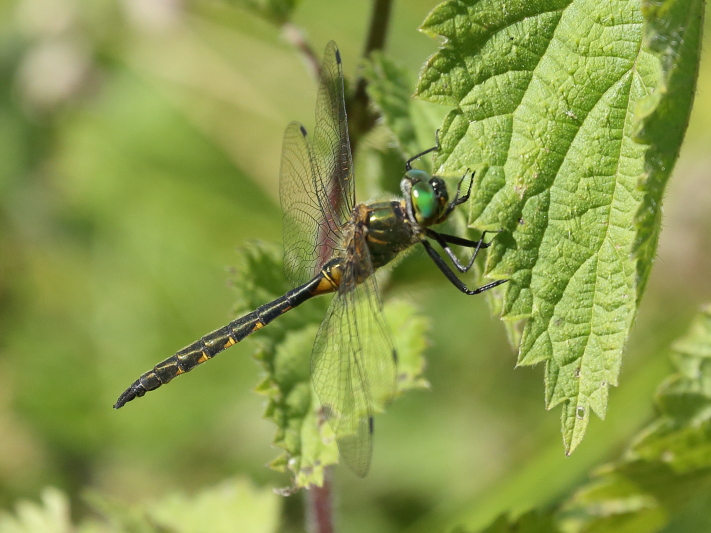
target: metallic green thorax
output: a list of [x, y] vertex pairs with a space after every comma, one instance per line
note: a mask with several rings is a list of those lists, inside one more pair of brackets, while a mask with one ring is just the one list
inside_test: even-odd
[[367, 206], [369, 213], [367, 224], [367, 241], [372, 263], [374, 269], [380, 268], [390, 262], [400, 253], [421, 240], [419, 228], [411, 223], [406, 214], [406, 205], [404, 201], [376, 202]]

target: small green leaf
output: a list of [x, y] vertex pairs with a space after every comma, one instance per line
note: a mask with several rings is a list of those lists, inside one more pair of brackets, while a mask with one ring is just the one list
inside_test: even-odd
[[429, 329], [429, 322], [425, 316], [421, 314], [410, 304], [401, 300], [392, 300], [385, 303], [384, 313], [393, 333], [393, 339], [398, 351], [398, 368], [397, 387], [399, 394], [409, 390], [428, 389], [430, 383], [424, 378], [425, 364], [423, 354], [427, 346], [427, 333]]
[[146, 510], [143, 506], [129, 504], [106, 496], [94, 490], [89, 490], [84, 493], [83, 498], [103, 520], [111, 526], [110, 532], [119, 531], [123, 533], [169, 533], [163, 528], [149, 519]]
[[278, 530], [282, 498], [268, 488], [258, 489], [248, 482], [241, 480], [228, 480], [214, 487], [203, 489], [193, 496], [188, 496], [178, 493], [169, 496], [154, 504], [147, 507], [147, 514], [151, 521], [160, 525], [166, 531], [178, 533], [230, 533], [236, 531], [260, 533], [274, 533]]
[[69, 500], [65, 494], [54, 488], [45, 488], [42, 493], [42, 503], [38, 504], [30, 501], [21, 501], [16, 504], [14, 515], [0, 510], [0, 533], [70, 533], [75, 529], [71, 522]]
[[510, 279], [500, 306], [503, 318], [517, 325], [510, 329], [510, 337], [517, 340], [520, 320], [525, 320], [519, 346], [518, 365], [545, 363], [546, 408], [562, 405], [562, 428], [566, 453], [571, 454], [585, 434], [591, 412], [605, 417], [609, 385], [617, 385], [622, 353], [651, 266], [660, 225], [659, 208], [663, 189], [679, 150], [690, 111], [698, 61], [703, 2], [648, 2], [642, 12], [640, 0], [516, 0], [502, 3], [496, 0], [462, 0], [445, 2], [436, 7], [421, 26], [424, 33], [445, 38], [445, 46], [429, 60], [420, 77], [416, 95], [430, 101], [455, 107], [444, 120], [435, 164], [439, 173], [456, 174], [482, 163], [488, 168], [478, 175], [470, 208], [469, 225], [488, 230], [504, 229], [488, 252], [486, 274], [493, 279]]
[[367, 92], [370, 99], [374, 104], [382, 117], [385, 125], [393, 134], [403, 156], [408, 158], [432, 146], [436, 140], [434, 134], [440, 124], [443, 114], [438, 107], [412, 98], [411, 94], [415, 85], [407, 70], [398, 65], [384, 54], [376, 52], [364, 62], [363, 77], [368, 81]]
[[662, 461], [677, 472], [682, 473], [711, 467], [711, 354], [708, 349], [711, 345], [711, 306], [706, 306], [696, 319], [688, 335], [674, 345], [675, 354], [673, 358], [678, 372], [664, 383], [658, 393], [657, 402], [661, 417], [637, 438], [628, 454], [628, 458]]
[[[102, 517], [113, 526], [110, 531], [132, 533], [217, 533], [240, 531], [247, 531], [257, 533], [272, 533], [277, 531], [279, 526], [282, 499], [271, 490], [256, 488], [251, 482], [244, 480], [227, 480], [215, 486], [202, 489], [192, 496], [177, 492], [169, 495], [154, 503], [130, 504], [106, 497], [96, 492], [88, 492], [84, 497]], [[58, 533], [62, 530], [51, 530]]]
[[[673, 358], [678, 371], [661, 385], [657, 395], [659, 416], [635, 438], [621, 461], [598, 469], [592, 482], [580, 490], [562, 507], [559, 518], [566, 532], [608, 531], [638, 533], [660, 531], [675, 514], [683, 513], [686, 506], [704, 497], [711, 488], [711, 372], [708, 367], [711, 362], [711, 307], [705, 307], [696, 319], [688, 334], [676, 344]], [[695, 367], [698, 372], [688, 372]]]
[[[289, 471], [294, 477], [293, 489], [323, 484], [324, 468], [338, 463], [338, 450], [330, 427], [322, 416], [319, 402], [311, 386], [310, 361], [314, 340], [320, 324], [325, 316], [329, 298], [325, 297], [308, 301], [297, 309], [285, 314], [249, 338], [259, 347], [254, 356], [267, 373], [257, 387], [257, 391], [267, 396], [268, 400], [265, 416], [278, 426], [273, 443], [284, 451], [269, 465], [280, 472]], [[283, 275], [281, 249], [276, 245], [256, 242], [240, 250], [241, 261], [236, 270], [234, 284], [238, 294], [239, 307], [235, 314], [244, 314], [292, 289]], [[422, 374], [425, 365], [422, 356], [426, 343], [427, 322], [411, 305], [398, 301], [385, 303], [384, 311], [393, 331], [394, 341], [399, 353], [398, 391], [426, 387]]]

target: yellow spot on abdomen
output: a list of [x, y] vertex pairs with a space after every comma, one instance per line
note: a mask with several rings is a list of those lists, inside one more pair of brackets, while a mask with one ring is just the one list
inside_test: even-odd
[[237, 343], [236, 342], [232, 337], [228, 337], [228, 339], [225, 343], [223, 347], [224, 349], [228, 348], [233, 345]]
[[200, 358], [199, 358], [197, 362], [199, 364], [203, 363], [209, 359], [208, 355], [204, 352], [202, 352], [202, 354]]
[[328, 273], [324, 270], [322, 271], [323, 277], [312, 294], [317, 295], [336, 291], [340, 283], [342, 272], [340, 266], [334, 266]]
[[252, 332], [254, 332], [263, 327], [264, 327], [264, 323], [257, 321], [253, 327]]

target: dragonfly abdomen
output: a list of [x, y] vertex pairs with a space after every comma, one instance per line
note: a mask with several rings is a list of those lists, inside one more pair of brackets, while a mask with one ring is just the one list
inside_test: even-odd
[[128, 402], [169, 382], [176, 377], [193, 369], [268, 324], [281, 315], [315, 296], [333, 291], [337, 288], [338, 280], [336, 276], [339, 267], [334, 263], [326, 265], [320, 273], [307, 283], [288, 292], [284, 295], [231, 322], [227, 325], [208, 334], [177, 352], [172, 356], [159, 363], [151, 370], [140, 376], [119, 398], [114, 406], [118, 409]]

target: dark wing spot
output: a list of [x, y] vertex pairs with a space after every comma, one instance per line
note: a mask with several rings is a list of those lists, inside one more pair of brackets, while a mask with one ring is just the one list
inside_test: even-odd
[[393, 348], [392, 354], [392, 358], [396, 365], [398, 362], [398, 355], [396, 350], [394, 349]]
[[330, 420], [334, 418], [334, 412], [331, 406], [323, 403], [322, 408], [322, 412], [323, 416], [326, 420]]
[[374, 432], [374, 419], [371, 415], [368, 420], [369, 426], [369, 433], [372, 435]]
[[336, 60], [338, 64], [341, 64], [341, 59], [340, 52], [337, 48], [336, 50], [335, 53]]
[[307, 136], [307, 132], [304, 126], [302, 125], [300, 125], [300, 130], [301, 134], [305, 137]]

